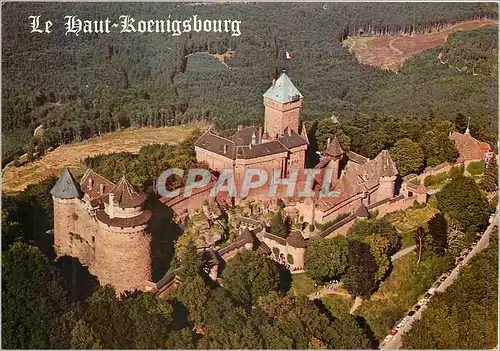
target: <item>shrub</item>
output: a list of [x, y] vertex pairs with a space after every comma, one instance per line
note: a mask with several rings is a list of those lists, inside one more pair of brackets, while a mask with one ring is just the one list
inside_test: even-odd
[[432, 178], [432, 176], [428, 175], [430, 176], [425, 177], [424, 182], [424, 186], [428, 187], [430, 185]]
[[275, 257], [275, 258], [279, 258], [280, 254], [280, 250], [278, 248], [274, 247], [272, 250]]
[[496, 194], [490, 201], [490, 203], [491, 209], [495, 211], [497, 207], [498, 203], [498, 194]]
[[408, 182], [413, 184], [416, 185], [420, 185], [421, 183], [421, 182], [420, 178], [416, 177], [413, 178], [408, 181]]
[[374, 209], [374, 210], [369, 211], [370, 215], [370, 218], [376, 218], [378, 216], [379, 212], [379, 210], [378, 209]]
[[338, 215], [334, 220], [333, 220], [323, 223], [316, 223], [316, 227], [320, 230], [324, 230], [333, 225], [348, 217], [350, 215], [346, 213]]
[[481, 161], [470, 162], [468, 166], [467, 167], [467, 172], [472, 175], [479, 175], [484, 173], [485, 171], [485, 163], [482, 159]]
[[426, 187], [442, 183], [443, 182], [448, 179], [449, 175], [448, 172], [438, 173], [440, 174], [431, 175], [427, 176], [424, 180], [424, 186], [426, 186]]
[[463, 174], [464, 168], [463, 164], [459, 166], [455, 166], [451, 168], [449, 172], [449, 176], [451, 179], [455, 179], [461, 175]]
[[287, 261], [289, 264], [293, 264], [294, 263], [293, 256], [290, 254], [288, 254], [287, 257]]

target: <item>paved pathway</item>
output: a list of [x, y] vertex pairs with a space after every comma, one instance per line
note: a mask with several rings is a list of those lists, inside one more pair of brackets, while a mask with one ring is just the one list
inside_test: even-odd
[[394, 261], [411, 252], [418, 246], [415, 245], [402, 249], [392, 256], [391, 257], [391, 261]]
[[[490, 236], [495, 226], [497, 226], [498, 220], [497, 213], [493, 219], [493, 220], [481, 237], [481, 238], [471, 251], [462, 262], [457, 265], [446, 279], [436, 290], [436, 292], [443, 292], [456, 280], [459, 275], [459, 272], [462, 266], [466, 265], [475, 255], [488, 246]], [[423, 311], [427, 308], [427, 304], [424, 304], [405, 324], [393, 338], [389, 343], [381, 342], [380, 349], [399, 349], [402, 345], [402, 335], [410, 330], [413, 322], [420, 319]]]

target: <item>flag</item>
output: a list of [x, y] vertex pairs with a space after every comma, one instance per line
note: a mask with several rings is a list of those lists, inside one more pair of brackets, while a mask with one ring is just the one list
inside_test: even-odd
[[290, 52], [286, 51], [285, 52], [285, 58], [288, 60], [293, 60], [293, 57]]

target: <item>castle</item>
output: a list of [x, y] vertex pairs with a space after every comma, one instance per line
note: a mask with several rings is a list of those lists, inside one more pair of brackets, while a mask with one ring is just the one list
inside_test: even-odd
[[98, 278], [101, 285], [112, 284], [118, 292], [140, 290], [145, 290], [152, 279], [151, 247], [152, 241], [151, 236], [148, 232], [148, 225], [152, 215], [151, 211], [144, 209], [145, 195], [135, 191], [130, 183], [124, 178], [115, 184], [91, 170], [86, 171], [79, 184], [74, 178], [70, 171], [65, 169], [51, 191], [54, 207], [54, 248], [58, 257], [66, 255], [79, 258], [82, 265], [88, 266], [90, 272]]
[[[330, 190], [337, 192], [338, 196], [305, 198], [297, 196], [285, 196], [283, 191], [274, 199], [257, 189], [246, 198], [235, 200], [243, 205], [253, 202], [252, 208], [260, 213], [277, 211], [276, 198], [282, 198], [285, 214], [297, 224], [302, 224], [302, 230], [295, 230], [286, 238], [280, 238], [267, 232], [265, 223], [249, 218], [241, 218], [240, 235], [231, 243], [218, 250], [215, 241], [206, 245], [214, 266], [209, 274], [216, 280], [219, 261], [229, 259], [243, 250], [254, 250], [260, 254], [267, 255], [296, 271], [303, 270], [307, 240], [312, 236], [331, 237], [346, 234], [355, 221], [369, 218], [374, 214], [380, 216], [413, 206], [417, 202], [423, 205], [427, 200], [427, 188], [422, 185], [424, 178], [476, 160], [487, 160], [494, 156], [489, 144], [477, 141], [468, 133], [462, 134], [454, 132], [450, 136], [457, 146], [460, 156], [456, 163], [441, 165], [427, 170], [415, 178], [419, 182], [411, 182], [400, 178], [396, 165], [387, 150], [383, 150], [372, 160], [351, 151], [345, 150], [336, 138], [329, 139], [319, 162], [315, 167], [314, 189], [321, 189], [325, 174], [331, 175]], [[101, 283], [114, 285], [118, 293], [135, 289], [160, 291], [160, 295], [168, 289], [173, 289], [179, 282], [175, 280], [175, 272], [170, 272], [156, 284], [152, 282], [152, 238], [148, 228], [153, 213], [144, 207], [146, 196], [136, 191], [124, 177], [115, 184], [91, 170], [87, 170], [80, 182], [76, 182], [70, 171], [65, 169], [51, 192], [54, 204], [54, 248], [59, 257], [65, 255], [77, 257]], [[305, 158], [309, 143], [305, 128], [299, 131], [300, 114], [304, 98], [284, 72], [264, 94], [265, 115], [263, 128], [240, 126], [232, 137], [226, 139], [209, 129], [194, 143], [197, 161], [207, 163], [214, 173], [210, 182], [201, 188], [194, 189], [190, 197], [164, 197], [159, 200], [175, 212], [179, 221], [202, 209], [207, 218], [214, 216], [206, 205], [208, 196], [215, 183], [217, 171], [230, 168], [236, 174], [236, 183], [241, 182], [244, 171], [249, 168], [264, 169], [273, 173], [277, 168], [282, 178], [288, 177], [292, 169], [305, 169]], [[328, 223], [335, 222], [321, 232], [303, 224]], [[211, 201], [228, 204], [226, 194]], [[300, 177], [296, 186], [300, 189], [306, 180]]]
[[[290, 169], [305, 169], [305, 157], [309, 144], [305, 125], [299, 135], [300, 115], [304, 97], [291, 81], [284, 71], [280, 76], [263, 95], [265, 108], [264, 128], [247, 127], [239, 126], [237, 132], [230, 138], [225, 138], [209, 130], [203, 134], [195, 144], [196, 157], [198, 162], [206, 162], [213, 171], [220, 171], [231, 168], [234, 170], [236, 187], [241, 185], [245, 169], [252, 168], [265, 170], [269, 173], [268, 179], [272, 178], [272, 172], [278, 168], [282, 178], [288, 177]], [[323, 223], [333, 220], [336, 216], [347, 213], [353, 213], [362, 205], [369, 205], [395, 196], [398, 171], [387, 150], [383, 150], [373, 161], [354, 152], [343, 150], [338, 139], [329, 140], [319, 164], [314, 167], [318, 170], [314, 186], [317, 190], [322, 187], [323, 176], [327, 171], [331, 173], [331, 191], [337, 191], [341, 196], [321, 198], [317, 196], [312, 199], [305, 198], [297, 201], [296, 208], [307, 223]], [[166, 198], [161, 200], [172, 208], [180, 215], [199, 207], [208, 194], [209, 186], [188, 202]], [[248, 200], [268, 200], [267, 192], [264, 186], [262, 191], [254, 190]], [[299, 177], [296, 188], [296, 192], [304, 186], [306, 180]], [[280, 187], [280, 195], [285, 198], [284, 187]]]
[[305, 128], [298, 135], [299, 129], [300, 113], [303, 102], [303, 96], [293, 84], [284, 71], [277, 80], [273, 81], [272, 85], [264, 95], [265, 117], [264, 128], [247, 127], [239, 126], [237, 132], [229, 139], [216, 134], [209, 130], [205, 133], [201, 137], [195, 144], [196, 157], [199, 162], [206, 162], [212, 170], [219, 171], [224, 169], [233, 168], [235, 172], [236, 183], [241, 184], [244, 169], [251, 168], [265, 169], [271, 172], [276, 169], [280, 169], [282, 177], [286, 176], [290, 168], [303, 169], [305, 164], [305, 155], [309, 144]]

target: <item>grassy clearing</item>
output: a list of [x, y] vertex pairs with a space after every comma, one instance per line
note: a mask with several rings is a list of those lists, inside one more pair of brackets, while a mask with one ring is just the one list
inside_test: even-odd
[[372, 296], [370, 300], [364, 301], [360, 308], [356, 312], [356, 314], [364, 317], [372, 330], [378, 338], [382, 338], [387, 334], [398, 319], [404, 316], [409, 309], [416, 303], [418, 299], [432, 284], [437, 278], [441, 274], [450, 268], [452, 263], [448, 257], [430, 258], [417, 265], [417, 254], [413, 252], [408, 254], [396, 261], [394, 268], [389, 278], [381, 284], [378, 291]]
[[292, 288], [295, 294], [299, 296], [307, 296], [315, 292], [317, 289], [315, 286], [315, 282], [305, 273], [302, 273], [298, 274], [293, 274], [292, 277]]
[[37, 183], [53, 176], [57, 176], [65, 168], [70, 168], [76, 175], [83, 172], [83, 167], [81, 161], [87, 157], [91, 157], [99, 155], [124, 152], [137, 153], [144, 146], [154, 144], [176, 144], [188, 138], [199, 126], [193, 125], [185, 125], [180, 126], [157, 128], [144, 128], [132, 130], [126, 130], [89, 139], [82, 142], [65, 145], [60, 146], [51, 152], [39, 159], [19, 167], [10, 166], [6, 167], [2, 173], [2, 179], [3, 191], [7, 193], [23, 191], [28, 185]]
[[427, 207], [415, 209], [411, 208], [404, 211], [400, 211], [384, 216], [388, 221], [395, 226], [402, 241], [402, 248], [406, 248], [415, 244], [414, 239], [414, 231], [420, 226], [424, 225], [439, 211], [434, 207], [427, 205]]
[[331, 313], [334, 317], [340, 317], [343, 315], [349, 314], [349, 311], [353, 303], [353, 299], [349, 296], [345, 296], [333, 294], [328, 295], [324, 295], [321, 299], [323, 303]]
[[383, 69], [388, 69], [397, 71], [405, 61], [415, 53], [430, 49], [445, 42], [450, 35], [459, 30], [470, 30], [487, 26], [497, 26], [497, 21], [493, 20], [478, 20], [476, 21], [465, 21], [454, 25], [438, 32], [408, 36], [364, 36], [348, 37], [343, 43], [350, 52], [354, 53], [358, 61], [362, 64], [373, 66]]

